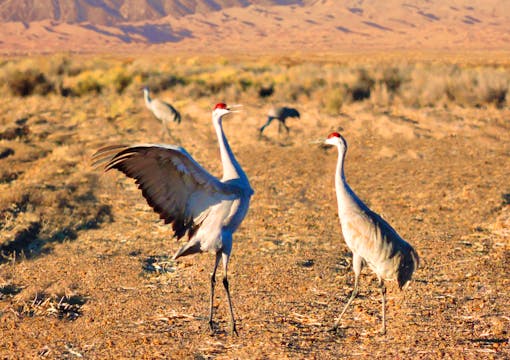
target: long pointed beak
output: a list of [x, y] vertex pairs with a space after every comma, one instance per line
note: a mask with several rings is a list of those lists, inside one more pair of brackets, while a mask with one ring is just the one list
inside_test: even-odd
[[326, 151], [332, 147], [332, 145], [325, 143], [326, 139], [324, 138], [320, 138], [315, 140], [310, 141], [310, 144], [318, 145], [319, 148]]
[[244, 106], [240, 104], [233, 104], [235, 105], [230, 105], [229, 104], [228, 109], [231, 113], [235, 113], [243, 111], [241, 109], [237, 110], [233, 110], [233, 108], [238, 108]]

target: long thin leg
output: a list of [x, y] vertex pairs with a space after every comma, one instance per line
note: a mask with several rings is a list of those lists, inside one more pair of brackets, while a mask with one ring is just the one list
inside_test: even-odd
[[270, 125], [270, 123], [275, 119], [270, 117], [269, 117], [266, 123], [259, 129], [260, 134], [261, 136], [263, 132], [266, 127]]
[[229, 259], [229, 255], [223, 253], [223, 262], [224, 272], [223, 283], [227, 296], [230, 313], [231, 319], [231, 333], [237, 335], [238, 337], [238, 332], [237, 332], [235, 320], [234, 316], [232, 303], [229, 289], [229, 285], [227, 277], [227, 268]]
[[169, 130], [168, 131], [167, 121], [165, 120], [161, 120], [162, 127], [161, 130], [161, 138], [163, 142], [167, 136], [170, 137]]
[[361, 272], [362, 266], [362, 258], [358, 255], [353, 254], [353, 268], [355, 275], [355, 282], [353, 290], [349, 299], [339, 316], [336, 320], [333, 327], [333, 330], [336, 330], [341, 319], [344, 314], [351, 303], [357, 295], [358, 293], [359, 281], [359, 277]]
[[211, 275], [211, 281], [210, 302], [210, 307], [209, 324], [210, 330], [213, 331], [213, 316], [214, 296], [214, 292], [216, 281], [215, 279], [216, 273], [217, 268], [221, 258], [221, 252], [218, 252], [216, 255], [215, 263], [213, 271]]
[[383, 336], [386, 332], [386, 288], [383, 280], [381, 278], [379, 281], [379, 285], [381, 290], [382, 300], [382, 324], [381, 333]]
[[285, 119], [284, 121], [283, 119], [282, 124], [286, 131], [287, 135], [289, 134], [290, 130], [290, 129], [286, 124]]

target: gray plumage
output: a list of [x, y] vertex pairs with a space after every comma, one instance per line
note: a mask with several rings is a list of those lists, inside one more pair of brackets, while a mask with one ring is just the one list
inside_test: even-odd
[[420, 263], [418, 255], [411, 245], [399, 236], [397, 232], [381, 217], [370, 209], [360, 200], [347, 183], [344, 174], [344, 162], [347, 149], [347, 144], [345, 140], [340, 134], [335, 132], [329, 135], [328, 139], [325, 140], [325, 144], [336, 146], [339, 154], [335, 177], [335, 185], [337, 197], [339, 215], [343, 236], [347, 245], [353, 254], [353, 268], [355, 275], [355, 282], [353, 291], [347, 303], [334, 325], [335, 330], [341, 318], [350, 304], [358, 293], [359, 276], [364, 262], [374, 271], [378, 278], [382, 296], [382, 325], [381, 332], [385, 334], [386, 328], [385, 298], [386, 290], [384, 280], [396, 280], [400, 289], [410, 281], [413, 273]]
[[227, 278], [227, 267], [232, 248], [232, 236], [246, 215], [251, 197], [254, 193], [246, 176], [233, 154], [222, 129], [222, 117], [232, 111], [224, 104], [217, 104], [213, 112], [213, 122], [218, 138], [223, 169], [223, 178], [219, 180], [204, 169], [183, 148], [171, 145], [144, 144], [132, 146], [118, 145], [108, 146], [98, 150], [93, 156], [95, 165], [105, 164], [105, 170], [117, 169], [129, 177], [136, 179], [136, 183], [150, 206], [155, 210], [166, 223], [172, 225], [175, 237], [180, 238], [187, 234], [189, 241], [175, 253], [174, 259], [184, 256], [206, 251], [216, 253], [216, 258], [211, 280], [211, 292], [209, 326], [213, 329], [213, 301], [216, 270], [222, 258], [224, 273], [223, 282], [226, 292], [231, 316], [232, 332], [237, 334]]
[[144, 93], [144, 99], [146, 107], [150, 110], [155, 117], [162, 123], [162, 136], [168, 135], [170, 138], [170, 131], [168, 126], [170, 122], [175, 122], [180, 124], [181, 120], [181, 116], [179, 112], [171, 105], [165, 102], [158, 99], [151, 99], [148, 86], [143, 89]]
[[268, 118], [265, 124], [259, 129], [260, 135], [261, 135], [266, 127], [270, 125], [273, 120], [278, 120], [278, 131], [280, 134], [282, 126], [287, 131], [285, 132], [289, 133], [289, 128], [286, 124], [286, 118], [300, 118], [300, 114], [296, 109], [288, 107], [272, 107], [268, 113]]

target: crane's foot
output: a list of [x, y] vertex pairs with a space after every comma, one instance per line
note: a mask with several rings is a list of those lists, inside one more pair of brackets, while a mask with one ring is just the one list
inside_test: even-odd
[[335, 335], [345, 336], [344, 335], [344, 329], [339, 327], [338, 323], [331, 327], [326, 331]]
[[214, 335], [215, 333], [215, 329], [216, 331], [214, 324], [215, 323], [211, 320], [208, 322], [209, 328], [211, 335]]
[[231, 334], [233, 337], [235, 333], [236, 336], [239, 336], [237, 329], [235, 324], [233, 324], [231, 328]]
[[386, 335], [386, 329], [385, 327], [381, 327], [380, 331], [379, 332], [380, 335]]

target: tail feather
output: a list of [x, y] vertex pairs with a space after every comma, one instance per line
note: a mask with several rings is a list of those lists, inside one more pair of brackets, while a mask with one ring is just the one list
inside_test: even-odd
[[200, 242], [195, 239], [191, 240], [183, 246], [177, 251], [173, 257], [173, 261], [180, 257], [190, 255], [197, 253], [202, 252]]

